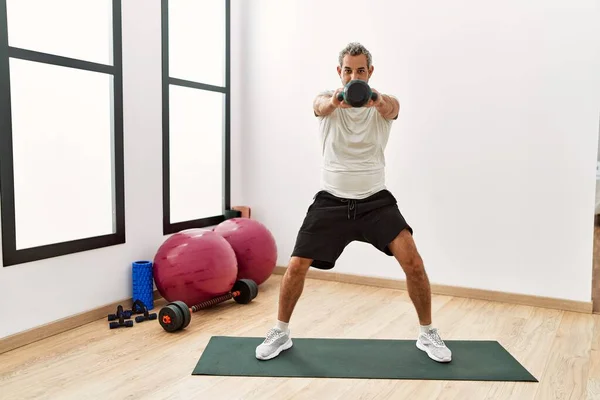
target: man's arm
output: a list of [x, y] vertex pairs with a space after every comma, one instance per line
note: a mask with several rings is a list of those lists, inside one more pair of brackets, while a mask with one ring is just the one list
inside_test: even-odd
[[337, 108], [349, 108], [350, 106], [344, 102], [340, 102], [337, 98], [339, 92], [343, 91], [343, 88], [340, 88], [334, 91], [329, 91], [320, 93], [315, 99], [313, 103], [313, 107], [315, 116], [325, 116], [330, 114]]
[[400, 105], [398, 100], [393, 96], [382, 94], [372, 90], [378, 94], [378, 99], [374, 103], [371, 99], [370, 103], [372, 103], [371, 106], [375, 107], [384, 119], [397, 119], [398, 117]]

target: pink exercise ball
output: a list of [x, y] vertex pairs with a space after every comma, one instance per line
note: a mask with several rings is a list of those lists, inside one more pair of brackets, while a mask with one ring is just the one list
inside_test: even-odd
[[229, 292], [235, 283], [238, 270], [236, 256], [231, 246], [223, 237], [208, 229], [189, 229], [174, 234], [164, 241], [155, 255], [153, 269], [153, 276], [158, 292], [168, 301], [182, 301], [190, 307], [203, 301], [211, 299]]
[[235, 253], [238, 264], [238, 270], [237, 279], [251, 279], [259, 285], [266, 281], [272, 274], [276, 265], [277, 259], [277, 248], [275, 240], [270, 231], [261, 223], [255, 220], [247, 218], [232, 218], [221, 223], [214, 228], [214, 232], [220, 234], [223, 238], [229, 242]]

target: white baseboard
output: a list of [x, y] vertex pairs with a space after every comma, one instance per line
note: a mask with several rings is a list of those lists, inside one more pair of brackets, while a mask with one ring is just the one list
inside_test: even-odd
[[[431, 288], [432, 294], [444, 295], [477, 299], [553, 309], [583, 313], [592, 313], [592, 302], [587, 302], [553, 298], [496, 291], [468, 288], [436, 284], [431, 284]], [[386, 278], [369, 277], [351, 274], [323, 271], [311, 268], [308, 272], [307, 276], [308, 278], [355, 284], [366, 285], [385, 288], [406, 290], [406, 282], [401, 280]], [[282, 275], [286, 272], [286, 267], [279, 266], [275, 268], [274, 274]]]

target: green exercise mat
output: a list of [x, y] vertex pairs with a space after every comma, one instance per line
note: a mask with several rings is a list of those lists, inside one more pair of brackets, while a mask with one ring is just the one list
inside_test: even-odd
[[453, 351], [452, 361], [448, 363], [439, 363], [431, 359], [415, 346], [415, 340], [293, 338], [293, 347], [283, 352], [276, 358], [264, 361], [255, 358], [255, 348], [265, 339], [256, 337], [241, 337], [212, 336], [191, 375], [284, 377], [393, 379], [500, 381], [516, 381], [539, 382], [496, 341], [460, 340], [445, 340], [446, 345]]

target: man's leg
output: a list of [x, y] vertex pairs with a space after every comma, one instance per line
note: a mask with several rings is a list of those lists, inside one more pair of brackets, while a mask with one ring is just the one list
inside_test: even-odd
[[291, 318], [292, 314], [297, 302], [301, 295], [303, 290], [307, 272], [312, 262], [312, 259], [297, 257], [292, 257], [289, 263], [281, 282], [279, 298], [278, 320], [283, 323], [288, 324]]
[[413, 231], [399, 210], [395, 197], [388, 190], [384, 190], [357, 203], [359, 226], [362, 236], [361, 240], [369, 243], [387, 255], [395, 257], [406, 275], [407, 285], [409, 296], [415, 308], [420, 324], [417, 346], [421, 350], [426, 351], [430, 358], [442, 362], [447, 362], [451, 360], [451, 351], [447, 348], [432, 324], [431, 295], [429, 280], [421, 257], [417, 249], [412, 235]]
[[401, 266], [405, 273], [409, 295], [417, 313], [420, 324], [420, 332], [417, 341], [417, 347], [427, 353], [429, 357], [438, 362], [450, 362], [452, 354], [438, 334], [437, 329], [432, 327], [431, 296], [430, 283], [426, 272], [422, 258], [417, 249], [411, 233], [408, 229], [403, 229], [391, 242], [388, 246], [391, 252]]
[[278, 356], [283, 351], [289, 349], [293, 345], [290, 332], [288, 325], [295, 307], [302, 293], [306, 277], [307, 272], [313, 260], [305, 258], [292, 256], [281, 282], [279, 296], [278, 320], [276, 325], [269, 330], [264, 341], [256, 349], [256, 358], [262, 360], [268, 360]]
[[408, 293], [415, 307], [419, 321], [422, 326], [428, 326], [432, 324], [431, 307], [431, 292], [429, 280], [425, 270], [423, 261], [416, 247], [415, 243], [411, 234], [408, 230], [404, 229], [400, 233], [388, 246], [391, 252], [404, 270], [406, 277]]
[[282, 278], [279, 295], [279, 304], [276, 325], [269, 330], [263, 343], [256, 348], [256, 357], [264, 361], [278, 356], [281, 351], [288, 349], [292, 346], [290, 330], [288, 325], [295, 307], [303, 291], [306, 275], [311, 266], [320, 269], [331, 269], [349, 241], [351, 222], [348, 217], [348, 205], [340, 199], [321, 191], [315, 197], [314, 201], [309, 208], [297, 235], [296, 242], [286, 272]]

